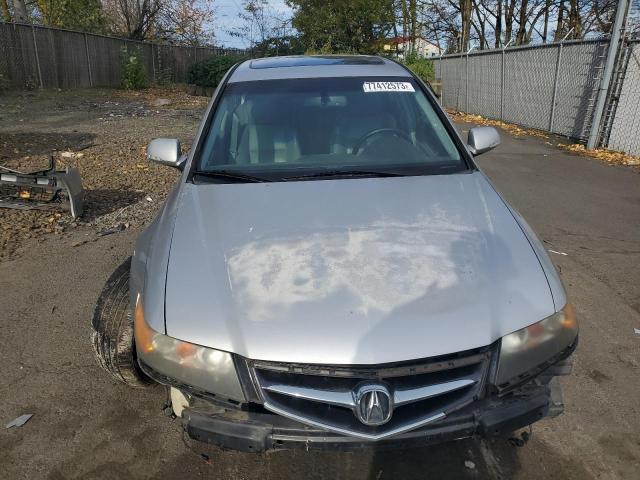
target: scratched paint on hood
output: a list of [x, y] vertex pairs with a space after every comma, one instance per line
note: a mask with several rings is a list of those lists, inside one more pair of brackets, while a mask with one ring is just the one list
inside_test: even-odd
[[286, 183], [185, 185], [184, 196], [176, 222], [166, 283], [166, 333], [177, 338], [263, 360], [316, 363], [349, 364], [384, 363], [439, 355], [487, 345], [502, 336], [553, 314], [554, 307], [544, 273], [527, 240], [507, 208], [480, 173], [454, 175], [291, 182]]

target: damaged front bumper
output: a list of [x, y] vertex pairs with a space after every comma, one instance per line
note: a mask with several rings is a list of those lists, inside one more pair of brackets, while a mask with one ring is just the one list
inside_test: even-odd
[[[495, 388], [491, 393], [487, 392], [478, 399], [438, 420], [419, 428], [378, 441], [364, 440], [356, 436], [343, 435], [307, 425], [267, 411], [260, 405], [253, 405], [248, 408], [227, 406], [214, 399], [201, 397], [172, 384], [173, 411], [182, 417], [183, 428], [192, 439], [215, 445], [223, 448], [248, 452], [262, 452], [270, 450], [294, 448], [347, 451], [368, 448], [376, 449], [427, 445], [476, 436], [485, 438], [509, 436], [513, 432], [546, 417], [560, 416], [564, 408], [558, 376], [570, 374], [572, 363], [570, 355], [575, 345], [571, 349], [563, 353], [563, 357], [540, 373], [508, 391], [498, 392]], [[163, 384], [172, 385], [165, 379], [155, 378]], [[182, 398], [181, 406], [176, 404], [176, 398]], [[154, 372], [146, 367], [145, 371], [153, 376]]]
[[506, 436], [545, 417], [558, 415], [562, 410], [560, 387], [555, 377], [548, 385], [531, 384], [505, 397], [490, 397], [475, 402], [443, 419], [420, 428], [377, 442], [367, 441], [360, 438], [331, 433], [325, 430], [313, 428], [272, 413], [227, 410], [196, 403], [182, 411], [183, 428], [192, 439], [226, 448], [246, 452], [263, 452], [269, 450], [295, 448], [345, 451], [372, 448], [401, 448], [439, 443], [476, 436], [485, 438]]
[[30, 173], [23, 173], [3, 167], [0, 171], [0, 207], [5, 208], [46, 210], [53, 209], [68, 210], [75, 219], [83, 213], [84, 193], [79, 172], [76, 168], [68, 167], [64, 170], [57, 170], [54, 157], [50, 157], [48, 168], [44, 170]]

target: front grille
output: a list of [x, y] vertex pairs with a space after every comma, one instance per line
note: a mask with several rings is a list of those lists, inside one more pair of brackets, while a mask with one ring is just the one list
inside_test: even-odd
[[[253, 361], [250, 366], [265, 409], [312, 426], [339, 433], [377, 440], [414, 429], [443, 418], [478, 398], [483, 390], [492, 355], [491, 348], [459, 355], [392, 365], [354, 367], [290, 364]], [[389, 395], [392, 412], [390, 419], [380, 425], [371, 425], [356, 414], [362, 401], [358, 402], [356, 393], [361, 387], [373, 385]]]

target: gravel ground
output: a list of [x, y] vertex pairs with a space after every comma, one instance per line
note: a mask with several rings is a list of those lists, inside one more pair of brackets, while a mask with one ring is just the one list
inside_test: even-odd
[[68, 213], [53, 211], [23, 211], [0, 209], [0, 261], [24, 253], [24, 246], [30, 238], [37, 240], [52, 233], [68, 239], [71, 230], [87, 226], [86, 236], [93, 240], [102, 232], [144, 225], [152, 219], [178, 175], [176, 171], [146, 161], [144, 154], [147, 143], [154, 138], [164, 136], [178, 136], [185, 148], [189, 146], [208, 98], [191, 96], [179, 89], [161, 90], [150, 89], [142, 93], [107, 90], [55, 91], [21, 93], [0, 97], [0, 165], [22, 171], [33, 171], [46, 168], [49, 155], [54, 155], [59, 167], [75, 166], [79, 169], [85, 189], [85, 213], [75, 221]]
[[[100, 289], [112, 270], [129, 255], [142, 226], [153, 216], [177, 175], [171, 169], [156, 167], [144, 161], [143, 146], [153, 137], [178, 135], [186, 144], [194, 133], [206, 101], [174, 92], [153, 91], [138, 95], [98, 90], [79, 92], [51, 92], [0, 98], [0, 164], [25, 167], [44, 160], [52, 147], [81, 154], [64, 158], [80, 167], [87, 190], [87, 215], [75, 223], [65, 214], [0, 210], [0, 363], [3, 367], [0, 383], [3, 424], [27, 412], [35, 415], [23, 427], [0, 430], [0, 478], [94, 479], [127, 478], [190, 478], [203, 477], [231, 479], [331, 478], [404, 479], [446, 478], [565, 479], [636, 479], [640, 470], [640, 336], [633, 330], [640, 327], [640, 221], [640, 176], [637, 169], [615, 166], [561, 151], [541, 138], [503, 134], [503, 145], [477, 160], [499, 190], [525, 216], [549, 248], [579, 315], [581, 331], [573, 375], [562, 379], [567, 411], [559, 418], [536, 423], [531, 441], [523, 448], [515, 448], [502, 441], [488, 442], [472, 439], [430, 447], [387, 452], [374, 449], [357, 453], [281, 452], [260, 455], [227, 452], [183, 440], [180, 424], [162, 414], [163, 389], [133, 390], [113, 381], [96, 365], [89, 341], [91, 312]], [[123, 223], [130, 226], [116, 234], [100, 236], [100, 232]], [[159, 96], [173, 102], [160, 108], [153, 105]], [[458, 125], [464, 133], [471, 124]]]

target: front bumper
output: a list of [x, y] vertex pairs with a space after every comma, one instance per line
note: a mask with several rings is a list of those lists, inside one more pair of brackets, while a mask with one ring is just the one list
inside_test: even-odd
[[30, 173], [22, 173], [15, 171], [2, 171], [0, 178], [0, 208], [28, 209], [47, 210], [58, 208], [70, 211], [71, 215], [76, 218], [82, 215], [83, 210], [84, 194], [80, 174], [77, 168], [68, 167], [64, 170], [57, 170], [55, 158], [51, 155], [47, 169]]
[[[571, 356], [577, 344], [577, 340], [571, 346], [543, 365], [521, 376], [501, 389], [493, 385], [484, 386], [478, 391], [471, 391], [473, 398], [462, 397], [464, 403], [448, 403], [449, 407], [442, 410], [446, 417], [418, 428], [378, 440], [368, 440], [356, 435], [342, 435], [269, 412], [265, 408], [256, 393], [255, 401], [248, 395], [249, 403], [238, 404], [196, 389], [159, 374], [139, 360], [142, 370], [153, 379], [174, 389], [180, 406], [174, 405], [174, 413], [182, 417], [184, 430], [192, 439], [230, 449], [248, 452], [261, 452], [278, 449], [293, 448], [332, 450], [376, 449], [425, 445], [476, 436], [487, 438], [508, 435], [547, 416], [554, 417], [562, 413], [564, 407], [558, 376], [568, 375], [571, 370]], [[387, 368], [376, 368], [374, 373], [385, 378], [404, 373], [407, 368], [420, 371], [425, 365], [414, 364]], [[425, 366], [445, 364], [460, 369], [465, 368], [454, 359], [433, 361]], [[495, 371], [496, 356], [492, 354], [488, 370]], [[340, 413], [327, 410], [324, 414], [330, 416]], [[366, 373], [353, 371], [358, 378]], [[462, 360], [471, 360], [473, 356], [464, 356]], [[248, 370], [239, 368], [239, 375]], [[337, 375], [337, 370], [330, 373]]]
[[265, 413], [189, 407], [182, 412], [183, 426], [190, 438], [225, 448], [247, 452], [263, 452], [269, 450], [295, 448], [330, 450], [354, 450], [366, 448], [399, 448], [424, 445], [471, 437], [475, 435], [486, 438], [509, 435], [513, 431], [531, 424], [550, 414], [555, 416], [561, 412], [559, 383], [555, 377], [549, 384], [532, 383], [509, 395], [502, 397], [490, 397], [477, 401], [441, 420], [415, 430], [387, 439], [373, 442], [316, 429], [271, 413]]

